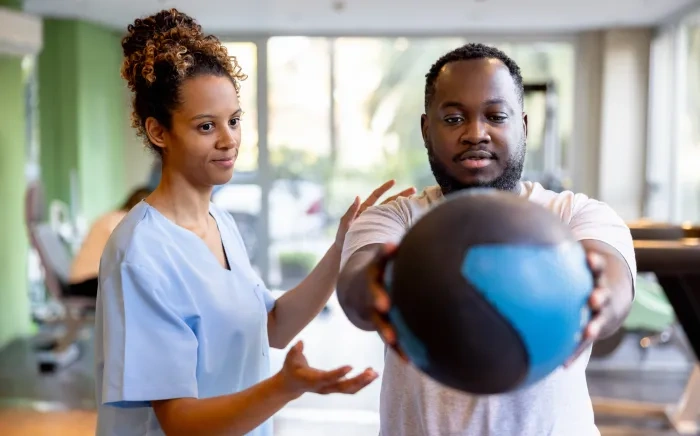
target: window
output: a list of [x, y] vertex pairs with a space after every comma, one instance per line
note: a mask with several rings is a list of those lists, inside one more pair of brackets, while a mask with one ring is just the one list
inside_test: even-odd
[[526, 178], [540, 179], [549, 175], [561, 176], [567, 169], [563, 167], [571, 140], [574, 104], [573, 105], [575, 52], [573, 45], [565, 42], [546, 42], [542, 43], [498, 43], [492, 44], [501, 49], [519, 65], [526, 89], [533, 89], [526, 93], [524, 104], [528, 119], [528, 128], [527, 153], [524, 171]]
[[255, 179], [258, 167], [258, 146], [259, 142], [257, 92], [258, 73], [257, 68], [257, 45], [252, 42], [231, 42], [224, 44], [227, 48], [229, 55], [235, 57], [243, 73], [247, 75], [246, 79], [241, 82], [240, 97], [240, 105], [244, 112], [241, 124], [242, 134], [240, 147], [233, 178], [227, 185], [216, 187], [211, 200], [232, 215], [235, 219], [253, 266], [259, 269], [260, 244], [259, 225], [261, 209], [261, 188]]
[[330, 45], [328, 38], [298, 37], [274, 37], [268, 41], [268, 137], [270, 173], [269, 212], [268, 228], [270, 243], [268, 253], [270, 275], [268, 279], [271, 285], [283, 289], [289, 289], [303, 279], [330, 245], [332, 221], [328, 219], [325, 206], [328, 200], [327, 184], [331, 176], [331, 108]]
[[257, 47], [255, 43], [249, 42], [231, 42], [225, 44], [230, 56], [235, 57], [243, 73], [247, 75], [247, 79], [241, 82], [240, 103], [244, 113], [242, 117], [242, 131], [241, 146], [236, 163], [236, 171], [249, 172], [257, 170], [258, 164], [258, 133], [257, 90]]
[[684, 100], [681, 104], [682, 109], [678, 114], [680, 140], [678, 150], [676, 155], [680, 198], [680, 219], [683, 221], [700, 222], [700, 173], [697, 168], [700, 161], [700, 127], [698, 123], [700, 116], [700, 24], [691, 24], [686, 29], [686, 49], [682, 56], [687, 56], [685, 68], [685, 85]]
[[652, 43], [650, 75], [649, 125], [646, 160], [648, 164], [646, 169], [645, 216], [651, 219], [677, 223], [686, 222], [696, 223], [700, 221], [700, 177], [696, 163], [700, 158], [700, 128], [696, 122], [700, 117], [700, 14], [687, 15], [681, 22], [667, 25], [658, 32]]
[[333, 182], [333, 190], [337, 198], [344, 200], [343, 204], [337, 204], [335, 212], [339, 213], [347, 207], [345, 203], [356, 195], [366, 196], [377, 186], [389, 179], [396, 179], [398, 188], [413, 186], [421, 188], [435, 183], [429, 167], [420, 129], [420, 117], [424, 110], [424, 94], [425, 76], [433, 63], [443, 54], [465, 43], [461, 38], [410, 39], [404, 38], [338, 38], [334, 45], [334, 91], [336, 111], [334, 126], [336, 131], [338, 152], [337, 172]]
[[[433, 63], [445, 53], [467, 42], [465, 38], [275, 37], [268, 41], [268, 84], [269, 126], [268, 137], [271, 177], [269, 229], [270, 235], [269, 259], [272, 285], [285, 289], [293, 286], [307, 274], [332, 243], [338, 221], [356, 195], [366, 198], [374, 188], [390, 178], [397, 181], [397, 190], [412, 186], [421, 189], [435, 183], [427, 158], [420, 130], [420, 116], [424, 111], [425, 75]], [[529, 167], [536, 174], [559, 169], [563, 147], [569, 142], [573, 107], [573, 88], [574, 48], [568, 43], [520, 44], [495, 44], [511, 55], [521, 66], [526, 83], [547, 84], [549, 92], [530, 93], [526, 99], [526, 109], [530, 114]]]

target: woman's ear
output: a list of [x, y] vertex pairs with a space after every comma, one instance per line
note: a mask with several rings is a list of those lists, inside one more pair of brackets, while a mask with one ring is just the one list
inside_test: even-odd
[[146, 118], [145, 126], [145, 130], [149, 140], [153, 145], [159, 148], [163, 151], [165, 150], [166, 146], [165, 136], [167, 132], [165, 128], [153, 117]]

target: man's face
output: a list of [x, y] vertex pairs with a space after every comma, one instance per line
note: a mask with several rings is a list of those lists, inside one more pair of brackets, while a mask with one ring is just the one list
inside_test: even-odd
[[477, 59], [448, 63], [440, 72], [435, 84], [435, 93], [427, 111], [421, 118], [421, 129], [433, 173], [444, 194], [459, 190], [477, 187], [487, 187], [511, 191], [516, 189], [523, 171], [527, 126], [527, 117], [523, 112], [516, 85], [508, 69], [501, 61], [494, 59]]

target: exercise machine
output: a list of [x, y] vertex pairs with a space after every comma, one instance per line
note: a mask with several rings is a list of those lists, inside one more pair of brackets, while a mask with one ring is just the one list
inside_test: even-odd
[[[633, 230], [634, 244], [638, 273], [649, 272], [655, 275], [673, 309], [689, 343], [695, 362], [683, 394], [675, 404], [662, 404], [601, 398], [593, 398], [594, 412], [601, 415], [663, 420], [672, 428], [681, 435], [699, 434], [700, 430], [698, 419], [700, 412], [700, 327], [700, 273], [697, 269], [700, 265], [700, 249], [699, 228], [659, 225], [653, 225]], [[650, 236], [658, 239], [653, 240]]]
[[[524, 101], [528, 113], [536, 112], [539, 118], [543, 120], [542, 130], [528, 138], [528, 151], [524, 166], [523, 179], [540, 183], [545, 188], [556, 192], [560, 192], [569, 188], [569, 182], [562, 169], [561, 160], [561, 142], [559, 136], [558, 103], [558, 90], [555, 82], [551, 81], [544, 82], [532, 82], [524, 84]], [[536, 127], [530, 125], [530, 131]]]
[[25, 201], [25, 217], [30, 244], [37, 253], [42, 267], [45, 287], [51, 299], [59, 304], [61, 311], [57, 316], [42, 321], [45, 326], [53, 328], [52, 334], [38, 337], [35, 342], [35, 357], [40, 372], [52, 372], [69, 365], [79, 359], [80, 352], [76, 341], [83, 327], [94, 319], [92, 315], [96, 302], [94, 298], [72, 296], [67, 292], [70, 267], [72, 255], [67, 243], [60, 237], [60, 232], [53, 228], [45, 213], [43, 190], [41, 185], [37, 180], [28, 186]]
[[[615, 353], [629, 335], [639, 336], [638, 345], [644, 361], [650, 350], [655, 347], [674, 344], [684, 339], [682, 333], [678, 334], [680, 328], [671, 305], [653, 273], [639, 272], [637, 276], [636, 287], [636, 295], [630, 311], [621, 328], [612, 335], [596, 342], [593, 347], [592, 358], [598, 359], [605, 358]], [[683, 239], [689, 230], [679, 226], [647, 220], [641, 220], [628, 223], [634, 240], [674, 240]]]

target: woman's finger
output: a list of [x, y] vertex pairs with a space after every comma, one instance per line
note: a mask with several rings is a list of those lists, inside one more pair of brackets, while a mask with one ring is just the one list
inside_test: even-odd
[[407, 197], [412, 195], [416, 193], [416, 189], [413, 187], [406, 189], [395, 195], [388, 198], [384, 201], [383, 200], [382, 204], [385, 204], [395, 200], [401, 197]]
[[319, 393], [324, 394], [335, 393], [354, 394], [374, 381], [379, 376], [376, 372], [369, 368], [360, 374], [354, 377], [337, 381], [320, 389]]
[[360, 198], [356, 196], [353, 202], [347, 210], [346, 212], [341, 219], [341, 222], [345, 222], [352, 219], [357, 215], [361, 208], [360, 202]]
[[389, 180], [374, 190], [362, 204], [361, 211], [372, 205], [376, 203], [376, 201], [390, 189], [395, 185], [395, 180]]

